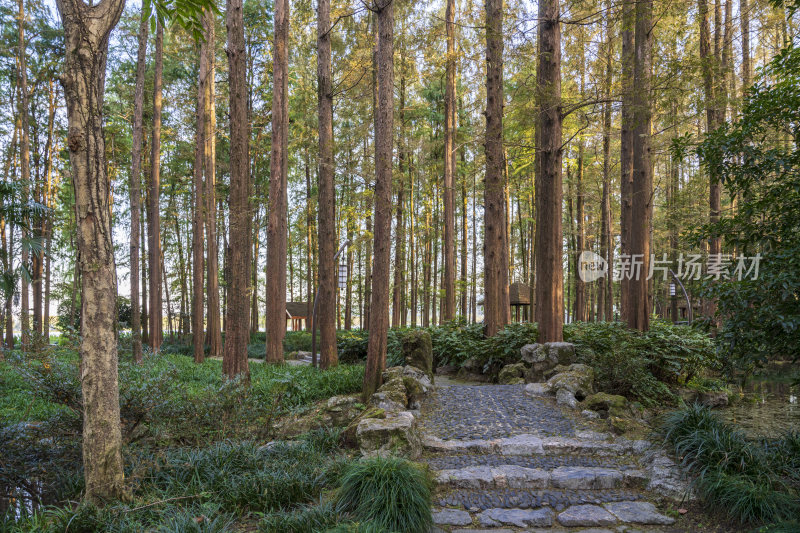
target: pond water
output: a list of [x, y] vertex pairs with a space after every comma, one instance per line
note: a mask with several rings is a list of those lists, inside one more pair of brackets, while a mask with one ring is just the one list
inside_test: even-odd
[[787, 368], [754, 378], [744, 387], [745, 398], [732, 406], [719, 412], [724, 418], [752, 436], [777, 437], [790, 430], [800, 432], [800, 388], [791, 377], [797, 375], [797, 368], [791, 371]]

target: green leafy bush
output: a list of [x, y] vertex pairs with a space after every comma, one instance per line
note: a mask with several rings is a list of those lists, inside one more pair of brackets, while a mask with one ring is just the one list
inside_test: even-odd
[[354, 519], [368, 522], [392, 532], [417, 533], [427, 533], [432, 526], [431, 505], [431, 482], [427, 473], [418, 466], [403, 459], [377, 457], [360, 461], [348, 468], [342, 478], [342, 485], [337, 495], [337, 504], [340, 511], [347, 513]]
[[669, 414], [662, 422], [661, 432], [665, 441], [695, 477], [694, 484], [699, 494], [710, 508], [741, 522], [755, 524], [778, 522], [795, 518], [800, 512], [800, 436], [789, 434], [780, 439], [748, 439], [744, 434], [723, 422], [707, 408], [696, 405]]
[[738, 198], [737, 209], [726, 211], [720, 218], [705, 225], [695, 235], [697, 241], [706, 241], [709, 237], [723, 235], [726, 246], [745, 258], [761, 255], [757, 278], [733, 276], [707, 284], [705, 296], [716, 299], [722, 327], [717, 338], [726, 355], [730, 374], [741, 371], [747, 375], [766, 364], [769, 358], [800, 359], [800, 208], [800, 134], [797, 126], [800, 121], [800, 47], [792, 42], [763, 68], [744, 101], [741, 115], [737, 121], [724, 124], [706, 137], [696, 150], [703, 165], [714, 176], [718, 176], [729, 197]]
[[564, 340], [575, 344], [578, 360], [595, 368], [596, 382], [597, 389], [635, 399], [646, 405], [661, 403], [673, 397], [668, 386], [688, 383], [704, 369], [719, 367], [713, 341], [704, 333], [685, 326], [679, 326], [656, 320], [651, 325], [650, 331], [643, 333], [627, 328], [625, 324], [618, 322], [577, 322], [564, 326]]

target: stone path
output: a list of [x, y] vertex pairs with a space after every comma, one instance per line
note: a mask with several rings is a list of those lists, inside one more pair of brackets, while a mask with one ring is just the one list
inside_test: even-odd
[[517, 531], [575, 531], [600, 533], [661, 531], [660, 527], [672, 524], [674, 519], [664, 514], [651, 501], [658, 499], [647, 489], [655, 486], [650, 478], [653, 470], [641, 460], [649, 446], [649, 442], [614, 438], [610, 434], [594, 431], [583, 422], [568, 416], [549, 398], [527, 396], [523, 385], [459, 385], [438, 386], [424, 401], [421, 411], [420, 425], [425, 453], [424, 459], [436, 476], [437, 488], [434, 497], [434, 531], [461, 532], [491, 531], [497, 533]]

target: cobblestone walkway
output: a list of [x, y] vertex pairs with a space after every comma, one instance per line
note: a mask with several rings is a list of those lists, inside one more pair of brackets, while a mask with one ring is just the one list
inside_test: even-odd
[[439, 386], [422, 404], [420, 423], [426, 453], [423, 459], [436, 475], [437, 485], [433, 508], [437, 532], [491, 531], [495, 532], [530, 531], [532, 527], [555, 531], [591, 531], [598, 533], [666, 531], [661, 528], [675, 522], [650, 503], [648, 472], [638, 459], [650, 443], [614, 438], [608, 434], [589, 430], [565, 414], [550, 398], [526, 396], [524, 385], [458, 385]]
[[446, 387], [440, 387], [427, 399], [423, 409], [422, 425], [423, 431], [433, 434], [442, 439], [494, 439], [523, 434], [532, 434], [544, 436], [572, 436], [575, 432], [574, 424], [558, 410], [553, 408], [551, 402], [543, 398], [525, 396], [524, 385], [493, 385], [481, 386], [457, 385]]

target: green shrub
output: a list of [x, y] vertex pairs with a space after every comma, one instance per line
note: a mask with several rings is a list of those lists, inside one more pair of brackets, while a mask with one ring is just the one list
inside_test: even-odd
[[342, 477], [342, 485], [337, 495], [337, 505], [339, 510], [347, 513], [355, 519], [370, 522], [389, 531], [409, 533], [427, 533], [432, 525], [431, 506], [431, 482], [426, 472], [416, 465], [403, 459], [377, 457], [360, 461], [352, 465]]
[[759, 524], [790, 520], [800, 514], [800, 479], [797, 474], [800, 463], [800, 449], [797, 435], [791, 433], [780, 439], [750, 439], [721, 420], [707, 408], [696, 405], [669, 414], [663, 421], [661, 431], [665, 441], [695, 477], [694, 484], [699, 494], [709, 507], [743, 523]]
[[706, 368], [719, 368], [713, 341], [704, 333], [685, 326], [679, 326], [660, 321], [654, 321], [649, 332], [641, 333], [630, 329], [622, 322], [577, 322], [564, 326], [564, 340], [575, 344], [578, 360], [591, 366], [595, 369], [597, 388], [606, 392], [623, 395], [637, 400], [646, 405], [653, 405], [674, 398], [667, 385], [684, 385]]

